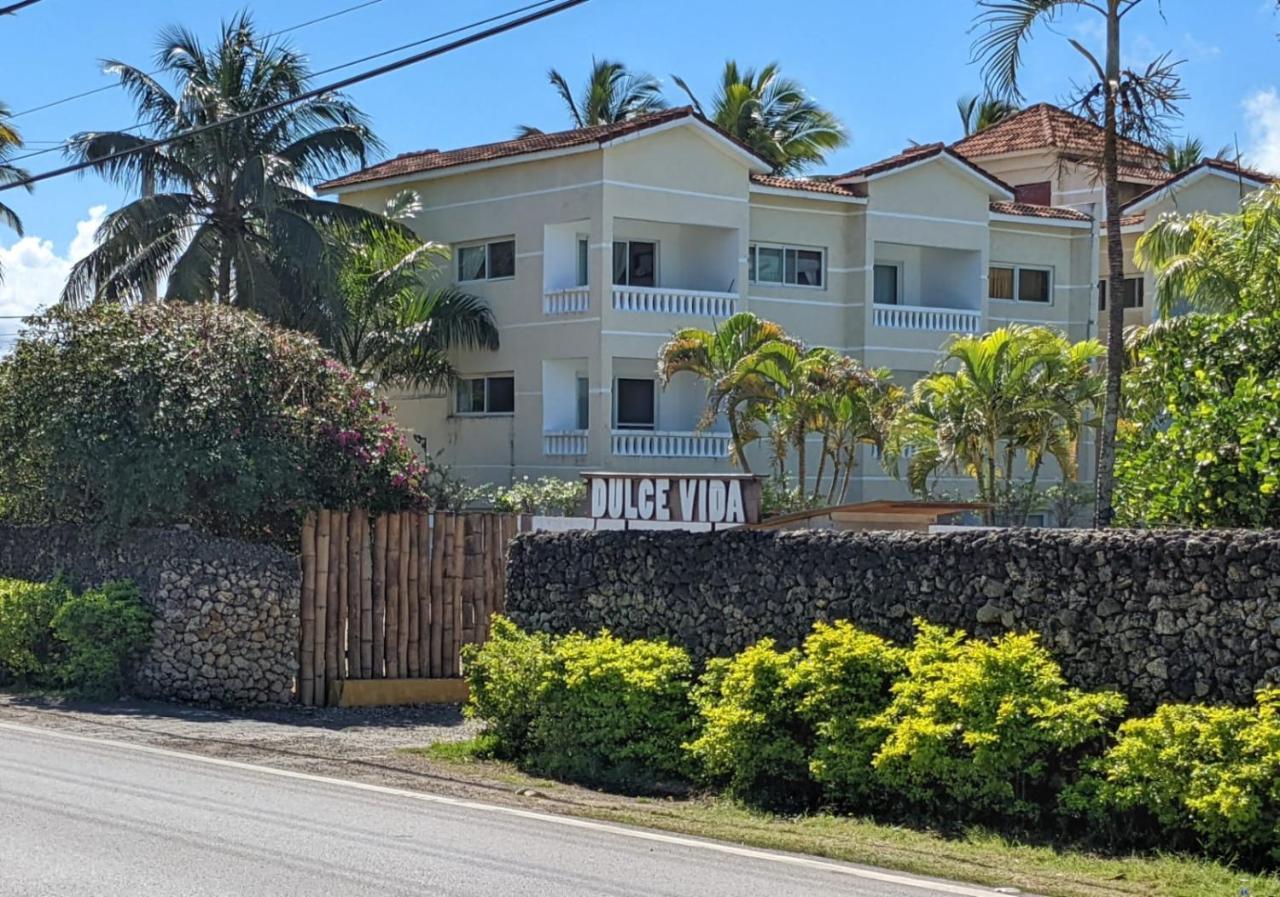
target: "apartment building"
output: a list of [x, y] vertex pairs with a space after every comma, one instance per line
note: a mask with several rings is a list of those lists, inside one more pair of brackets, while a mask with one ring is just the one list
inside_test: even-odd
[[[1042, 104], [960, 143], [913, 146], [897, 155], [828, 179], [772, 177], [765, 161], [687, 107], [622, 122], [453, 150], [408, 153], [319, 186], [320, 191], [373, 210], [404, 189], [417, 190], [423, 205], [412, 226], [425, 238], [452, 246], [450, 281], [490, 302], [502, 334], [500, 350], [459, 354], [463, 381], [447, 395], [407, 393], [394, 397], [401, 422], [444, 450], [444, 459], [470, 481], [503, 483], [520, 474], [574, 476], [583, 469], [701, 473], [730, 469], [730, 440], [723, 424], [699, 429], [706, 384], [682, 374], [664, 388], [655, 380], [655, 353], [676, 328], [709, 327], [743, 309], [777, 322], [808, 344], [829, 346], [892, 372], [905, 385], [932, 368], [947, 337], [1017, 322], [1055, 326], [1075, 339], [1098, 335], [1101, 187], [1086, 164], [1101, 132], [1059, 108]], [[1162, 172], [1158, 153], [1125, 143], [1126, 245], [1165, 210], [1232, 208], [1265, 178], [1215, 161], [1173, 178]], [[846, 499], [903, 498], [905, 489], [868, 456]], [[1150, 281], [1134, 268], [1133, 318], [1149, 317]], [[766, 449], [759, 444], [750, 453], [756, 469], [767, 469]]]

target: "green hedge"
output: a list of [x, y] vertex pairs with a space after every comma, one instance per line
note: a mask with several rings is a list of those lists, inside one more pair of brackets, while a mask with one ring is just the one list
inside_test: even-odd
[[134, 583], [114, 582], [78, 593], [60, 579], [46, 584], [0, 579], [0, 685], [30, 688], [61, 688], [85, 697], [114, 697], [123, 690], [128, 662], [147, 646], [151, 638], [152, 612], [142, 601]]
[[988, 642], [919, 621], [913, 645], [902, 648], [845, 623], [817, 624], [802, 648], [783, 651], [768, 639], [730, 658], [713, 659], [695, 682], [684, 650], [653, 642], [524, 633], [500, 617], [488, 644], [466, 651], [466, 670], [472, 690], [468, 714], [485, 722], [501, 753], [541, 773], [581, 781], [636, 788], [687, 775], [753, 804], [784, 810], [823, 808], [935, 823], [978, 822], [1024, 831], [1070, 831], [1102, 847], [1190, 847], [1260, 865], [1280, 860], [1280, 690], [1263, 691], [1255, 708], [1165, 706], [1150, 717], [1120, 723], [1126, 700], [1114, 692], [1086, 693], [1068, 686], [1056, 662], [1034, 634], [1011, 634]]

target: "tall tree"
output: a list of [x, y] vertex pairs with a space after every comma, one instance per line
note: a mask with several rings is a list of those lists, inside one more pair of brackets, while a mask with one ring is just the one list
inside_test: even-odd
[[[1191, 135], [1186, 135], [1181, 141], [1167, 140], [1163, 143], [1162, 152], [1165, 158], [1165, 167], [1171, 174], [1177, 174], [1194, 167], [1207, 158], [1207, 154], [1204, 142], [1200, 139]], [[1222, 159], [1230, 159], [1233, 154], [1230, 146], [1223, 145], [1213, 158]]]
[[[27, 172], [7, 161], [13, 149], [21, 148], [23, 144], [20, 134], [10, 121], [10, 108], [6, 105], [0, 102], [0, 185], [16, 183], [26, 177]], [[11, 208], [0, 202], [0, 222], [12, 229], [21, 236], [23, 232], [21, 220]], [[0, 268], [0, 280], [4, 271]]]
[[823, 162], [827, 153], [846, 145], [848, 138], [844, 127], [836, 116], [812, 99], [799, 83], [782, 75], [778, 63], [772, 62], [760, 69], [740, 69], [735, 60], [727, 60], [709, 112], [703, 106], [683, 79], [673, 75], [673, 80], [689, 97], [697, 111], [771, 163], [775, 174], [791, 174]]
[[[448, 247], [421, 241], [408, 230], [379, 222], [365, 222], [359, 225], [335, 227], [327, 263], [333, 271], [323, 282], [331, 287], [324, 304], [328, 311], [317, 331], [335, 357], [365, 381], [436, 388], [449, 384], [457, 376], [449, 355], [458, 349], [498, 349], [499, 333], [491, 310], [484, 300], [453, 287], [433, 285], [440, 261], [449, 257]], [[410, 191], [393, 198], [385, 211], [389, 222], [413, 213], [417, 207], [415, 195]]]
[[[73, 137], [68, 151], [73, 158], [91, 163], [101, 175], [130, 188], [144, 188], [140, 197], [108, 215], [98, 232], [98, 247], [73, 267], [61, 298], [74, 306], [98, 300], [134, 300], [147, 296], [148, 285], [168, 278], [167, 298], [226, 302], [274, 316], [280, 314], [278, 278], [282, 267], [305, 270], [317, 266], [325, 249], [324, 227], [337, 222], [356, 225], [374, 216], [356, 207], [320, 200], [309, 194], [305, 185], [364, 163], [368, 154], [379, 146], [360, 111], [341, 94], [322, 94], [184, 137], [185, 132], [298, 97], [310, 89], [306, 59], [286, 45], [257, 33], [246, 13], [223, 25], [215, 44], [207, 46], [185, 28], [165, 29], [158, 42], [157, 65], [175, 84], [172, 92], [145, 70], [113, 59], [105, 64], [135, 103], [141, 132], [86, 132]], [[181, 137], [175, 142], [156, 148], [151, 138]]]
[[979, 133], [1008, 118], [1020, 111], [1019, 105], [1006, 99], [987, 95], [982, 96], [970, 95], [960, 97], [957, 101], [957, 110], [960, 116], [965, 136], [969, 136]]
[[[1068, 11], [1094, 12], [1104, 19], [1106, 48], [1099, 56], [1073, 37], [1069, 42], [1087, 61], [1097, 81], [1083, 92], [1077, 105], [1084, 116], [1103, 128], [1104, 140], [1099, 167], [1102, 173], [1107, 230], [1107, 288], [1109, 296], [1123, 296], [1124, 268], [1119, 171], [1121, 137], [1151, 141], [1162, 132], [1163, 119], [1177, 112], [1177, 101], [1183, 97], [1174, 64], [1162, 55], [1142, 70], [1121, 66], [1121, 30], [1124, 19], [1146, 0], [979, 0], [975, 26], [979, 33], [973, 45], [974, 57], [981, 60], [990, 93], [1020, 102], [1019, 79], [1023, 65], [1023, 51], [1037, 25], [1052, 23]], [[1124, 303], [1116, 301], [1108, 304], [1106, 399], [1100, 434], [1096, 482], [1095, 525], [1104, 527], [1112, 523], [1115, 454], [1125, 352], [1123, 329]]]
[[[620, 61], [593, 58], [591, 70], [580, 94], [576, 96], [567, 79], [555, 68], [548, 70], [548, 79], [567, 107], [574, 127], [579, 128], [620, 122], [667, 108], [660, 82], [650, 74], [630, 70]], [[519, 136], [529, 136], [543, 133], [539, 128], [522, 124], [518, 129]]]
[[660, 349], [658, 355], [658, 376], [664, 386], [678, 373], [689, 372], [707, 381], [707, 398], [701, 425], [706, 426], [722, 415], [727, 419], [736, 462], [744, 472], [751, 472], [744, 447], [753, 437], [751, 408], [776, 396], [776, 377], [772, 381], [761, 372], [761, 362], [780, 349], [797, 345], [780, 326], [748, 312], [739, 312], [710, 331], [697, 328], [687, 328], [677, 331]]

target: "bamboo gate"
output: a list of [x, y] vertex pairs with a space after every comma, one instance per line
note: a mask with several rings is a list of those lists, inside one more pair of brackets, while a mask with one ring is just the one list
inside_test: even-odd
[[392, 679], [458, 679], [462, 674], [460, 652], [463, 645], [483, 643], [488, 635], [491, 615], [504, 609], [507, 545], [518, 531], [529, 528], [530, 519], [511, 515], [401, 512], [372, 517], [364, 510], [312, 512], [304, 521], [301, 540], [302, 572], [299, 651], [298, 698], [302, 705], [318, 706], [333, 702], [334, 685], [345, 680]]

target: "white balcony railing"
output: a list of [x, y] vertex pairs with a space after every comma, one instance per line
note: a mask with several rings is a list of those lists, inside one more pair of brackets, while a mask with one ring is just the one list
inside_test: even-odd
[[614, 430], [612, 434], [612, 453], [616, 456], [666, 458], [701, 458], [718, 459], [728, 457], [730, 450], [730, 437], [728, 433]]
[[873, 326], [900, 330], [927, 331], [968, 334], [978, 332], [981, 327], [981, 313], [976, 310], [970, 310], [910, 305], [885, 305], [875, 304], [873, 308]]
[[543, 437], [544, 447], [544, 456], [569, 456], [576, 457], [585, 456], [588, 451], [588, 430], [569, 430], [567, 431], [544, 431]]
[[612, 289], [613, 308], [620, 311], [663, 314], [681, 316], [700, 316], [724, 319], [734, 315], [736, 306], [737, 294], [662, 287], [644, 287], [615, 285]]
[[544, 292], [544, 313], [548, 315], [575, 314], [588, 312], [590, 305], [590, 289], [586, 285]]

